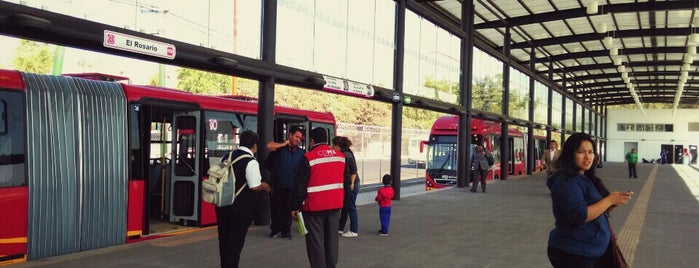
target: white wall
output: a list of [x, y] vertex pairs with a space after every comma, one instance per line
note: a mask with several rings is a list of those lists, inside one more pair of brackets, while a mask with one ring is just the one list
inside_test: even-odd
[[[662, 144], [683, 145], [683, 147], [688, 149], [689, 145], [695, 145], [699, 144], [699, 132], [688, 132], [688, 122], [699, 122], [699, 109], [677, 109], [674, 115], [671, 109], [659, 109], [645, 110], [645, 116], [639, 109], [623, 109], [619, 110], [613, 109], [609, 109], [607, 119], [607, 145], [606, 158], [608, 162], [623, 162], [626, 152], [624, 149], [624, 142], [637, 142], [638, 146], [637, 150], [640, 163], [643, 158], [650, 160], [660, 158], [660, 149]], [[671, 124], [673, 124], [673, 132], [649, 132], [627, 131], [621, 132], [617, 131], [617, 123]]]

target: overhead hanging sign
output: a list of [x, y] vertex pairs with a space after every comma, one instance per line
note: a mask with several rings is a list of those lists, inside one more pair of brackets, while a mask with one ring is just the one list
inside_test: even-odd
[[374, 90], [373, 86], [330, 76], [324, 76], [325, 84], [323, 88], [324, 90], [342, 94], [362, 97], [369, 98], [373, 98], [374, 94]]
[[114, 32], [113, 31], [105, 30], [103, 44], [106, 47], [142, 54], [169, 59], [174, 59], [176, 54], [176, 49], [174, 45], [125, 34]]

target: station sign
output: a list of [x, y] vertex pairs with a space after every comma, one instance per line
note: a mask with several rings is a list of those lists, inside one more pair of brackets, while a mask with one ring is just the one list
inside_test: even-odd
[[169, 59], [174, 59], [176, 54], [176, 49], [174, 45], [130, 35], [106, 30], [104, 30], [103, 45], [106, 47], [142, 54]]
[[368, 98], [373, 98], [375, 94], [373, 86], [365, 84], [355, 82], [339, 78], [324, 75], [325, 84], [323, 90], [341, 94], [361, 97]]

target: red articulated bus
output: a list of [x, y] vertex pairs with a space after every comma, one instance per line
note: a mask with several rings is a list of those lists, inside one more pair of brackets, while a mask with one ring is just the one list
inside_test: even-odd
[[[432, 126], [429, 140], [423, 143], [427, 146], [426, 169], [426, 191], [456, 185], [457, 181], [457, 144], [458, 116], [450, 115], [438, 118]], [[475, 144], [483, 144], [488, 152], [492, 153], [495, 163], [487, 176], [488, 180], [499, 179], [501, 169], [500, 156], [503, 152], [500, 151], [501, 133], [501, 123], [473, 118], [471, 122], [471, 154], [475, 149]], [[512, 175], [520, 175], [525, 173], [526, 169], [525, 164], [526, 160], [525, 137], [522, 132], [510, 127], [506, 140], [509, 144], [509, 152], [506, 152], [507, 166], [508, 173]]]
[[[0, 69], [0, 216], [0, 264], [18, 262], [104, 247], [174, 234], [172, 230], [216, 224], [213, 205], [201, 201], [201, 184], [211, 163], [219, 162], [221, 157], [239, 145], [238, 134], [247, 129], [258, 130], [258, 105], [254, 100], [228, 97], [198, 95], [173, 89], [132, 85], [116, 82], [123, 78], [96, 74], [67, 76], [40, 75]], [[283, 141], [290, 126], [299, 126], [305, 131], [318, 127], [327, 129], [330, 139], [335, 135], [336, 123], [333, 114], [281, 107], [274, 107], [274, 140]]]

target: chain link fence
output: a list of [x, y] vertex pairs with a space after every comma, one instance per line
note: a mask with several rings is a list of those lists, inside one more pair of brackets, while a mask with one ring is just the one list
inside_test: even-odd
[[[362, 125], [337, 122], [337, 135], [347, 137], [353, 144], [351, 148], [355, 155], [358, 168], [358, 173], [364, 185], [369, 184], [379, 184], [383, 174], [390, 174], [391, 140], [391, 127]], [[401, 181], [416, 179], [424, 181], [425, 172], [424, 168], [425, 154], [420, 152], [420, 142], [428, 140], [429, 134], [429, 130], [404, 128], [402, 132], [401, 143]]]

